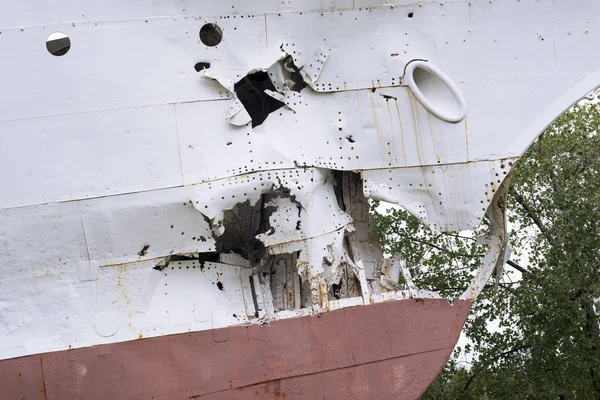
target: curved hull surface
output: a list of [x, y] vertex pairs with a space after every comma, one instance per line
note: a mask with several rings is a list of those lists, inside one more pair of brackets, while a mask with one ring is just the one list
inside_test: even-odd
[[311, 316], [280, 320], [267, 325], [239, 326], [138, 340], [35, 355], [0, 361], [0, 384], [7, 399], [249, 399], [417, 399], [438, 375], [454, 347], [471, 305], [470, 301], [455, 301], [452, 306], [444, 299], [395, 300], [394, 301], [346, 308]]

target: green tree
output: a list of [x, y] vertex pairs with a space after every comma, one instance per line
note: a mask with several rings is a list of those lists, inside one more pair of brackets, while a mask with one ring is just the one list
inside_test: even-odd
[[[512, 258], [521, 261], [508, 263], [497, 282], [488, 282], [473, 308], [465, 326], [465, 332], [472, 343], [466, 350], [474, 356], [472, 365], [466, 366], [452, 359], [423, 399], [600, 399], [600, 333], [596, 300], [600, 298], [600, 135], [600, 105], [588, 102], [574, 107], [556, 120], [538, 139], [521, 159], [513, 172], [509, 193], [509, 221], [512, 227], [510, 241], [514, 249]], [[456, 296], [466, 288], [481, 258], [483, 250], [473, 238], [486, 230], [484, 225], [471, 236], [452, 233], [435, 233], [403, 210], [391, 210], [388, 214], [375, 213], [375, 227], [385, 251], [389, 253], [399, 253], [407, 262], [417, 286], [440, 291], [443, 295]]]

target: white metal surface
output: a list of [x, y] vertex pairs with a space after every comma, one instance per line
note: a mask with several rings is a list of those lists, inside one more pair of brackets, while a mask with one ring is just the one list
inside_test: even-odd
[[[0, 310], [3, 316], [0, 331], [8, 339], [0, 342], [0, 352], [4, 358], [55, 350], [59, 350], [167, 334], [208, 329], [243, 323], [248, 320], [247, 311], [244, 306], [244, 296], [250, 296], [249, 279], [252, 270], [220, 264], [191, 261], [174, 262], [161, 272], [154, 270], [152, 260], [113, 267], [100, 268], [97, 281], [81, 282], [76, 272], [43, 276], [33, 280], [23, 280], [0, 283]], [[148, 278], [157, 273], [158, 279], [154, 288], [147, 288]], [[150, 306], [143, 310], [146, 296], [150, 302]]]
[[[566, 108], [600, 85], [600, 56], [594, 50], [600, 35], [600, 3], [594, 0], [374, 2], [368, 1], [219, 1], [103, 2], [64, 0], [52, 3], [6, 0], [0, 18], [0, 88], [0, 284], [0, 358], [75, 347], [308, 314], [318, 310], [410, 297], [408, 292], [382, 288], [381, 261], [381, 251], [372, 240], [365, 196], [398, 203], [435, 229], [456, 230], [477, 227], [486, 212], [498, 220], [501, 209], [487, 209], [518, 158], [543, 129]], [[252, 116], [238, 96], [236, 84], [257, 71], [266, 71], [273, 86], [256, 103], [278, 99], [286, 104], [269, 114], [261, 125], [252, 127]], [[477, 278], [465, 297], [475, 298], [504, 249], [505, 233], [500, 227]], [[205, 23], [217, 23], [223, 34], [222, 42], [212, 47], [201, 42], [198, 32]], [[45, 42], [55, 31], [67, 35], [70, 46], [64, 55], [50, 55]], [[306, 87], [295, 92], [290, 73], [297, 71]], [[411, 287], [412, 295], [437, 296]], [[228, 225], [235, 216], [239, 232]]]

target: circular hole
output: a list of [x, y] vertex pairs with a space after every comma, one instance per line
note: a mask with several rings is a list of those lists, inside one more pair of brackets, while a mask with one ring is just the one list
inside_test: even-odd
[[217, 46], [222, 40], [223, 34], [221, 28], [217, 24], [213, 23], [208, 23], [203, 25], [199, 33], [200, 38], [201, 42], [207, 46], [212, 47]]
[[46, 47], [49, 53], [55, 56], [62, 56], [66, 54], [70, 50], [71, 42], [69, 37], [65, 34], [61, 32], [54, 32], [47, 37], [46, 43]]
[[407, 82], [412, 91], [417, 99], [426, 109], [439, 118], [449, 122], [459, 122], [466, 116], [466, 105], [458, 89], [449, 78], [436, 68], [425, 62], [420, 61], [416, 61], [409, 64], [409, 71], [407, 71]]

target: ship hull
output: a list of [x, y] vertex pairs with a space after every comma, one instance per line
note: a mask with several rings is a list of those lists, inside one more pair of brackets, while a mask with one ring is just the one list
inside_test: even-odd
[[416, 399], [423, 393], [440, 372], [455, 346], [471, 305], [470, 301], [455, 301], [451, 305], [444, 299], [411, 299], [344, 308], [310, 316], [279, 320], [267, 325], [238, 326], [137, 340], [34, 355], [0, 361], [0, 383], [2, 398], [13, 399], [260, 399], [284, 398], [292, 399]]

